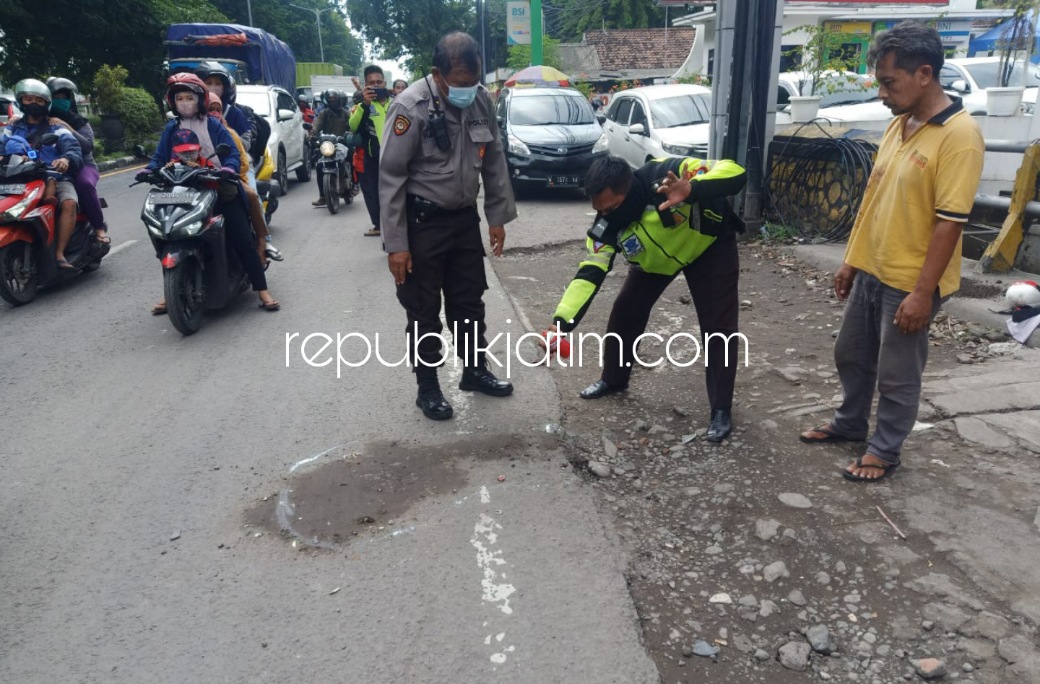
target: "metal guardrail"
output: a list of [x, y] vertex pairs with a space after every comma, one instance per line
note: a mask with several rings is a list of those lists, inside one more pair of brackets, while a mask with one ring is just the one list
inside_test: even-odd
[[1025, 142], [1013, 140], [985, 140], [985, 152], [1012, 153], [1023, 154], [1030, 146], [1033, 142]]

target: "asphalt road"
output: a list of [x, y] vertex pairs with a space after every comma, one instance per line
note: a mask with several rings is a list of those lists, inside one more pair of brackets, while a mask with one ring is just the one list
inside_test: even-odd
[[[148, 310], [161, 294], [161, 274], [139, 217], [145, 186], [128, 188], [132, 171], [101, 179], [114, 248], [100, 268], [17, 309], [0, 306], [0, 392], [6, 408], [0, 427], [0, 502], [5, 515], [0, 540], [0, 682], [463, 682], [657, 682], [657, 673], [642, 647], [618, 549], [586, 486], [566, 467], [566, 456], [547, 435], [560, 420], [560, 399], [546, 369], [511, 368], [517, 391], [510, 399], [464, 396], [454, 387], [459, 371], [451, 368], [441, 378], [458, 416], [441, 424], [425, 420], [414, 406], [414, 382], [406, 368], [388, 368], [374, 361], [356, 368], [306, 365], [298, 343], [310, 333], [380, 335], [384, 360], [402, 355], [404, 322], [377, 239], [362, 236], [369, 223], [361, 201], [336, 215], [310, 207], [314, 187], [295, 184], [273, 220], [273, 233], [287, 260], [268, 270], [271, 290], [284, 306], [277, 314], [261, 311], [250, 293], [228, 309], [208, 316], [199, 334], [186, 338]], [[574, 238], [588, 209], [574, 197], [527, 200], [509, 245]], [[487, 315], [490, 330], [519, 337], [526, 329], [492, 272]], [[344, 345], [344, 356], [355, 361], [363, 351], [353, 340]], [[320, 363], [321, 340], [313, 337], [307, 349]]]

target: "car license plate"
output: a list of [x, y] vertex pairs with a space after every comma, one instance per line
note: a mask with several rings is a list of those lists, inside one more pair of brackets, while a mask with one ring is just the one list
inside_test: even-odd
[[179, 193], [167, 192], [162, 192], [158, 193], [153, 193], [148, 197], [152, 204], [157, 205], [170, 205], [191, 204], [195, 198], [195, 192], [183, 192]]
[[26, 188], [26, 184], [2, 184], [0, 187], [0, 194], [5, 195], [15, 195], [24, 194]]
[[551, 176], [548, 180], [548, 185], [555, 187], [576, 187], [580, 185], [580, 180], [578, 176]]

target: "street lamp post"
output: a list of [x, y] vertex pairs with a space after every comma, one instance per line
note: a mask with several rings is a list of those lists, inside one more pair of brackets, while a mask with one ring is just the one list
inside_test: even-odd
[[305, 11], [314, 12], [316, 18], [316, 22], [318, 33], [320, 56], [320, 61], [324, 62], [323, 44], [321, 34], [321, 13], [334, 10], [336, 7], [331, 7], [323, 9], [308, 8], [290, 3], [291, 6]]

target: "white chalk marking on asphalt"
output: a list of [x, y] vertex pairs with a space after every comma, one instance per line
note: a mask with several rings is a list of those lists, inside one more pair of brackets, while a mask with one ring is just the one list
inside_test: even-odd
[[290, 468], [289, 473], [292, 474], [299, 468], [315, 461], [327, 455], [337, 449], [342, 447], [342, 445], [337, 445], [311, 457], [309, 457], [298, 462]]
[[133, 239], [124, 242], [110, 249], [106, 256], [111, 256], [124, 249], [138, 242], [138, 240]]
[[506, 583], [501, 584], [495, 583], [499, 576], [494, 567], [505, 565], [506, 561], [501, 556], [501, 551], [492, 551], [490, 547], [496, 545], [498, 536], [495, 530], [503, 529], [494, 519], [487, 515], [482, 513], [479, 520], [474, 529], [474, 536], [471, 540], [471, 544], [477, 551], [477, 562], [484, 572], [484, 577], [482, 581], [483, 593], [483, 601], [491, 603], [499, 603], [498, 608], [506, 615], [512, 614], [509, 598], [516, 590], [513, 585]]
[[481, 503], [485, 504], [490, 503], [490, 495], [488, 490], [486, 486], [482, 486], [480, 490], [480, 495]]

